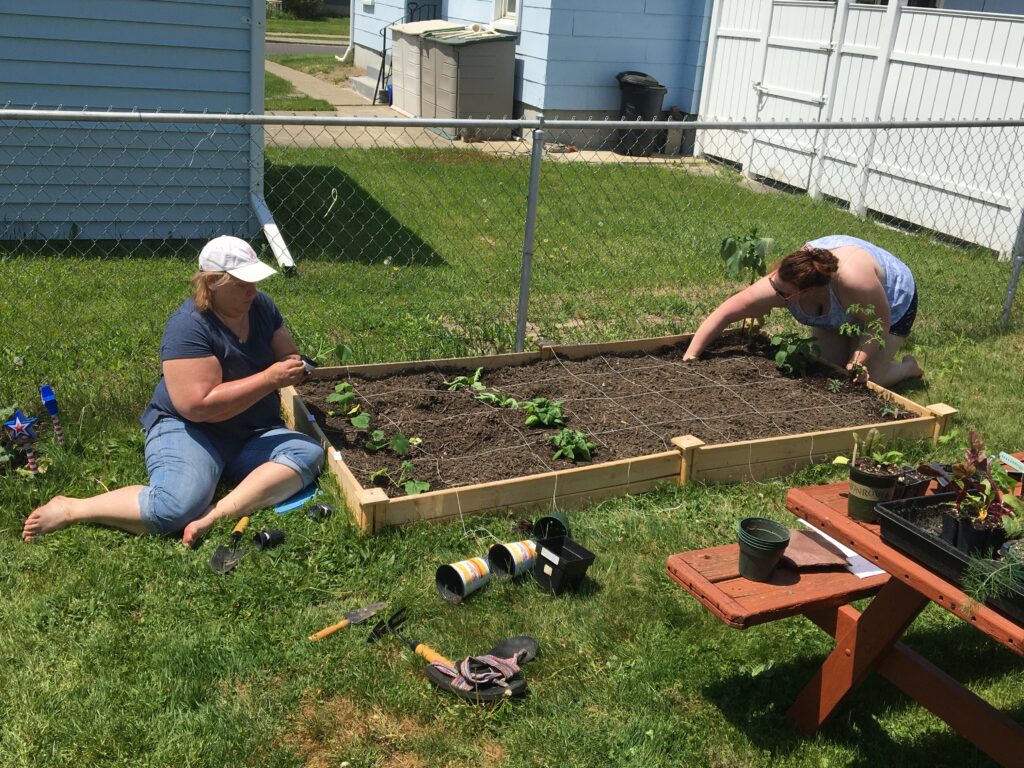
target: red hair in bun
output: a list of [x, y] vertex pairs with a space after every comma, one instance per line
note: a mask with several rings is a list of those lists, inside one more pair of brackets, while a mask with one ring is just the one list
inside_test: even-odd
[[780, 279], [802, 290], [808, 288], [827, 285], [838, 269], [838, 259], [830, 250], [818, 248], [803, 248], [788, 255], [778, 265], [777, 272]]

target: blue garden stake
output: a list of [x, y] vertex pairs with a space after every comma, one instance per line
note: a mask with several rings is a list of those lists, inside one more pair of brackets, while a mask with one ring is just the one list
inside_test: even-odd
[[40, 389], [40, 393], [43, 404], [50, 416], [50, 419], [54, 429], [55, 434], [60, 445], [63, 446], [65, 443], [61, 425], [58, 416], [58, 404], [53, 389], [48, 385], [43, 385]]
[[31, 425], [36, 422], [37, 418], [27, 417], [18, 409], [11, 420], [4, 422], [4, 427], [10, 431], [14, 441], [25, 450], [29, 471], [35, 475], [38, 471], [38, 466], [31, 445], [36, 438], [36, 434]]

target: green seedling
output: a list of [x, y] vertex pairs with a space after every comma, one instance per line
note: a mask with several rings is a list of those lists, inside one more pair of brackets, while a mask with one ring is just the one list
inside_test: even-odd
[[489, 405], [500, 408], [514, 409], [518, 409], [520, 404], [515, 398], [508, 397], [497, 391], [483, 391], [476, 394], [476, 399]]
[[818, 350], [813, 338], [800, 336], [792, 331], [773, 336], [770, 343], [775, 350], [774, 360], [778, 369], [785, 374], [798, 377], [802, 377], [806, 375], [809, 368], [817, 356]]
[[904, 417], [907, 413], [906, 409], [897, 403], [891, 402], [886, 402], [881, 409], [881, 416], [884, 418], [890, 418], [894, 420], [898, 420]]
[[851, 457], [838, 456], [833, 460], [833, 464], [855, 464], [859, 458], [865, 458], [873, 460], [878, 465], [901, 465], [905, 459], [904, 454], [897, 450], [884, 450], [881, 435], [877, 429], [870, 429], [862, 440], [858, 433], [853, 433], [853, 449]]
[[364, 444], [364, 448], [371, 453], [376, 453], [389, 446], [389, 441], [384, 431], [379, 429], [375, 429], [369, 434]]
[[482, 381], [483, 367], [478, 367], [472, 377], [464, 376], [456, 376], [450, 381], [442, 381], [449, 391], [457, 391], [464, 388], [469, 388], [477, 391], [481, 391], [485, 389], [485, 385]]
[[327, 402], [337, 404], [340, 411], [346, 411], [353, 405], [356, 398], [356, 394], [352, 385], [346, 381], [335, 385], [334, 392], [325, 397]]
[[[873, 305], [867, 305], [851, 304], [847, 309], [847, 313], [851, 315], [863, 315], [863, 322], [859, 321], [843, 323], [838, 330], [840, 334], [851, 338], [861, 340], [861, 347], [876, 341], [879, 350], [885, 346], [885, 328], [878, 317]], [[860, 363], [854, 363], [850, 366], [848, 374], [851, 380], [858, 381], [863, 380], [867, 372], [867, 367]]]
[[553, 455], [553, 459], [565, 458], [575, 462], [581, 460], [590, 461], [596, 447], [594, 443], [588, 441], [586, 435], [580, 431], [575, 431], [564, 427], [559, 434], [550, 436], [548, 442], [556, 449]]
[[530, 427], [540, 426], [547, 427], [560, 427], [564, 425], [562, 410], [563, 401], [557, 401], [553, 402], [543, 397], [539, 397], [522, 403], [522, 407], [528, 415], [525, 421], [525, 426]]
[[842, 389], [843, 383], [844, 382], [840, 379], [831, 378], [827, 380], [826, 386], [829, 392], [835, 394], [839, 393]]
[[389, 444], [393, 452], [402, 457], [407, 457], [411, 449], [411, 439], [406, 436], [401, 430], [398, 430], [389, 442]]
[[354, 352], [350, 346], [343, 342], [339, 342], [335, 345], [334, 354], [340, 365], [345, 365], [351, 361], [354, 357]]
[[362, 430], [368, 430], [372, 422], [372, 418], [371, 414], [367, 412], [363, 412], [349, 419], [351, 424], [355, 428]]
[[393, 478], [387, 468], [381, 468], [371, 474], [371, 482], [382, 487], [392, 486], [403, 489], [407, 495], [417, 495], [430, 489], [429, 482], [416, 480], [414, 476], [417, 468], [409, 461], [402, 461], [398, 479]]
[[[727, 274], [732, 279], [739, 279], [745, 271], [749, 276], [750, 285], [766, 274], [766, 260], [775, 243], [774, 239], [759, 237], [756, 226], [749, 235], [730, 236], [723, 239], [720, 249], [720, 257], [725, 261]], [[748, 328], [748, 338], [752, 341], [759, 325], [763, 323], [763, 317], [759, 320], [751, 318]], [[745, 319], [742, 324], [748, 324]]]
[[720, 256], [725, 261], [728, 276], [733, 279], [739, 279], [744, 272], [749, 273], [749, 283], [752, 284], [766, 273], [766, 257], [774, 246], [774, 239], [760, 237], [755, 226], [749, 235], [730, 236], [723, 239], [720, 249]]

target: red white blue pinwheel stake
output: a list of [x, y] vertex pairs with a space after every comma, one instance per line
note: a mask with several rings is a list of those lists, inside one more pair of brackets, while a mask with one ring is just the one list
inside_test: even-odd
[[22, 446], [26, 454], [29, 471], [34, 474], [38, 472], [38, 466], [31, 445], [36, 438], [35, 430], [31, 426], [38, 419], [25, 416], [20, 410], [16, 410], [13, 419], [4, 422], [4, 427], [11, 432], [13, 440]]
[[58, 415], [58, 404], [53, 389], [49, 385], [45, 385], [40, 388], [40, 393], [43, 404], [48, 412], [58, 441], [61, 446], [65, 445], [64, 437]]

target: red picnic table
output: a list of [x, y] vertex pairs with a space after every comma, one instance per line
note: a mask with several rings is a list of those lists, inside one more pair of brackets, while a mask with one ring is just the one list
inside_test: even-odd
[[[738, 575], [738, 544], [672, 555], [667, 562], [668, 574], [728, 625], [740, 629], [792, 615], [804, 615], [837, 640], [833, 650], [787, 712], [787, 718], [800, 732], [811, 733], [823, 726], [873, 669], [950, 725], [957, 732], [1003, 766], [1024, 766], [1024, 728], [907, 646], [899, 639], [929, 602], [934, 602], [1019, 655], [1024, 655], [1024, 628], [990, 607], [972, 601], [960, 588], [882, 541], [877, 524], [855, 522], [846, 515], [847, 482], [790, 489], [787, 496], [787, 509], [887, 572], [862, 579], [845, 570], [798, 572], [778, 568], [768, 583], [751, 582]], [[862, 613], [847, 603], [853, 600], [875, 595]]]

